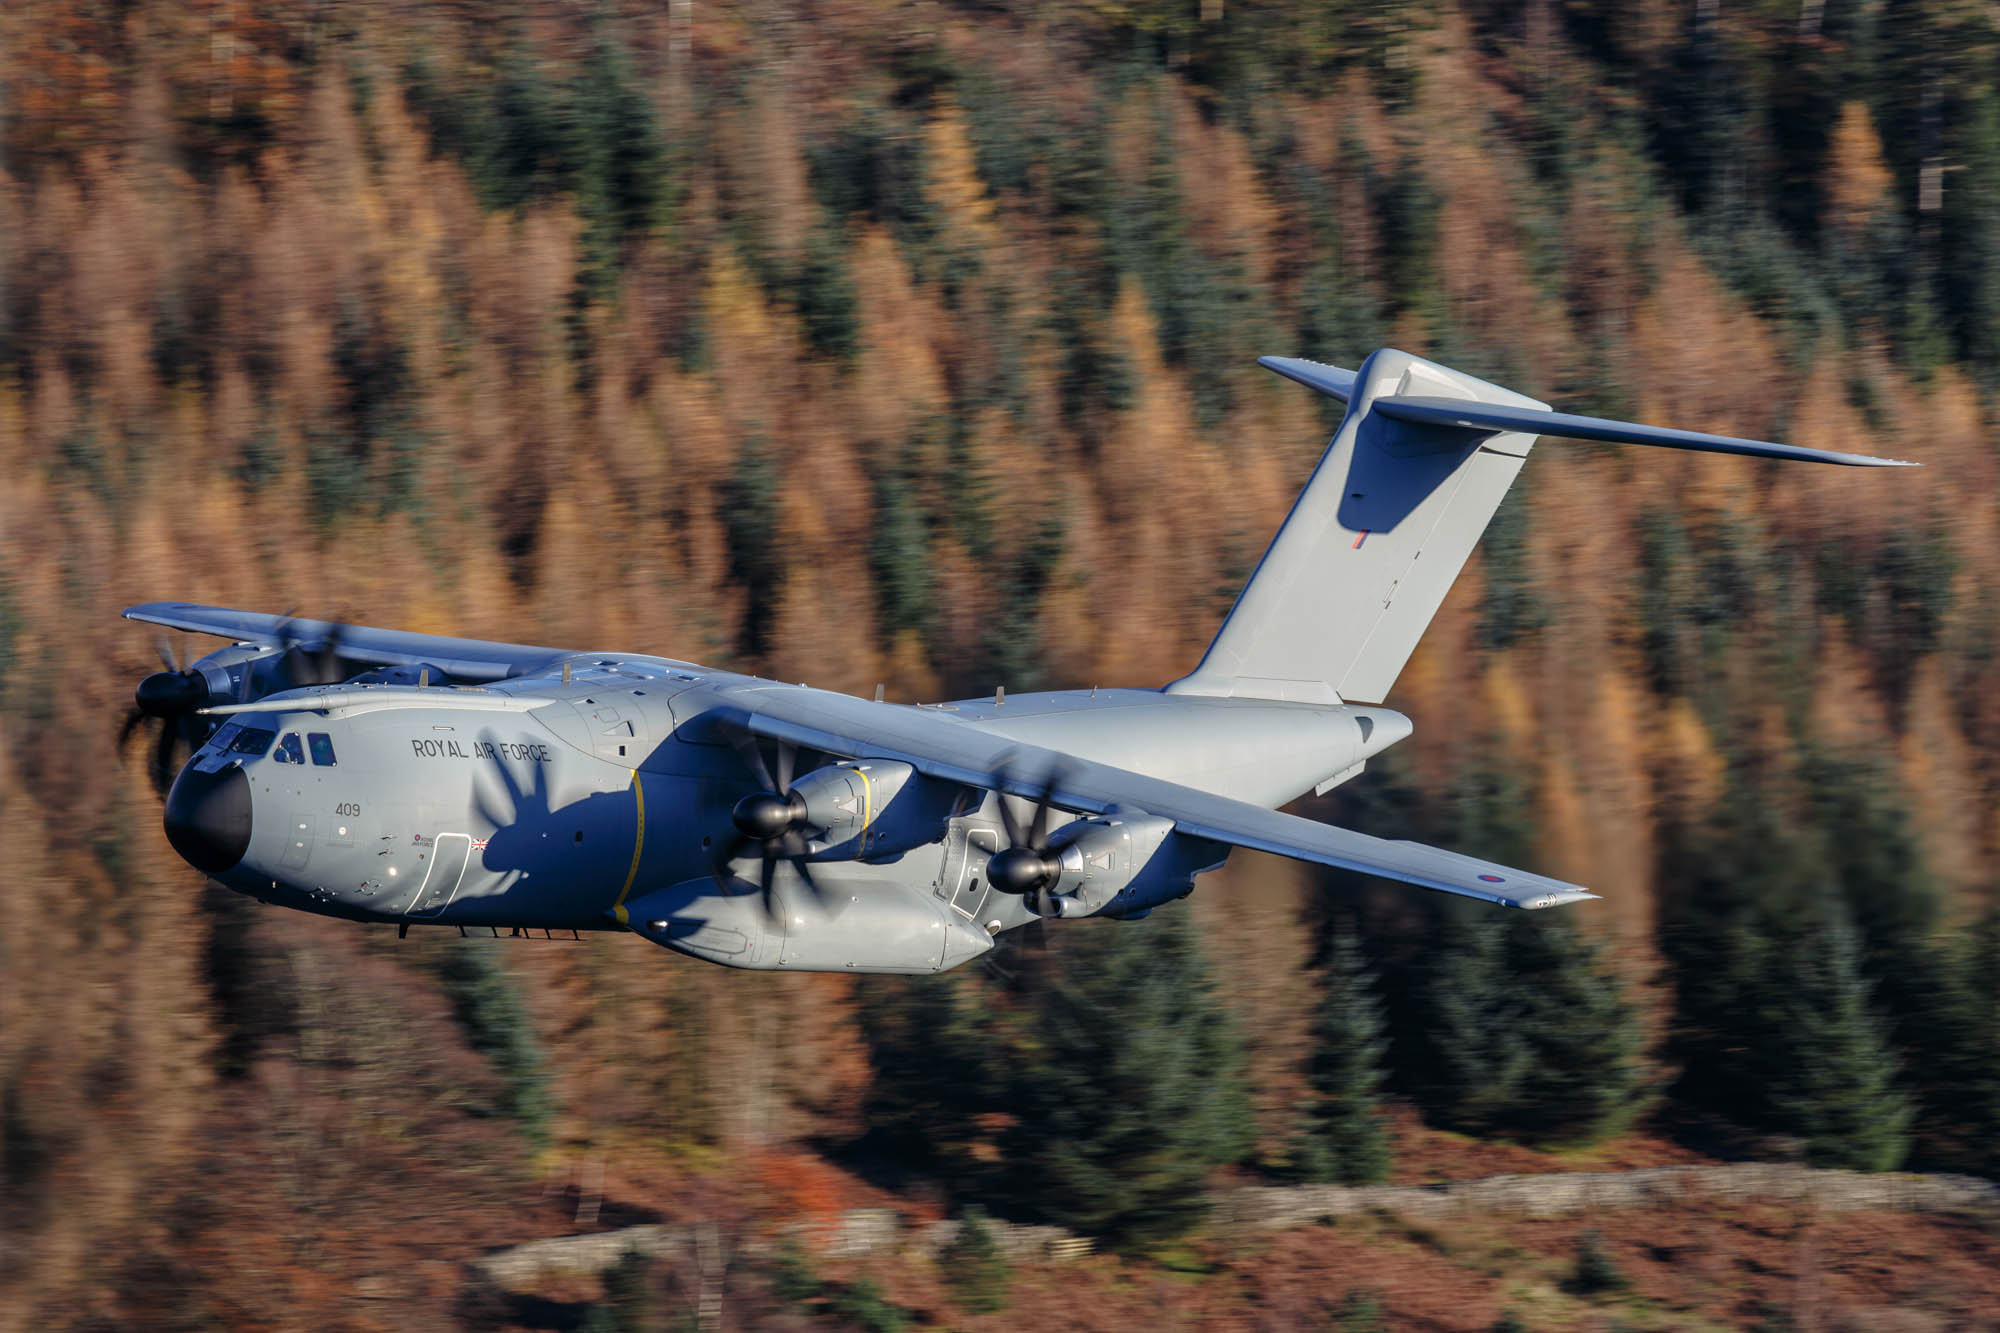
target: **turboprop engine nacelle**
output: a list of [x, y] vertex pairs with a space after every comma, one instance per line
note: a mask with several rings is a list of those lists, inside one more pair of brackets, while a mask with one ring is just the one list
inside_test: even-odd
[[802, 806], [813, 860], [883, 860], [940, 840], [958, 789], [923, 778], [907, 762], [879, 760], [863, 760], [830, 765], [805, 774], [792, 788], [793, 799]]
[[1041, 909], [1044, 916], [1077, 917], [1101, 914], [1117, 917], [1141, 916], [1160, 904], [1190, 893], [1195, 875], [1215, 860], [1184, 840], [1172, 838], [1173, 821], [1140, 812], [1124, 813], [1115, 807], [1101, 816], [1081, 819], [1056, 830], [1049, 839], [1048, 855], [1060, 869], [1055, 881], [1041, 892]]

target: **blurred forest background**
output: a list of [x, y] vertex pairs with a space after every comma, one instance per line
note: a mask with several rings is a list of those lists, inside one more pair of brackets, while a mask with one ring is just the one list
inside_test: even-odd
[[[1717, 1157], [2000, 1173], [2000, 32], [1972, 0], [14, 0], [0, 9], [0, 1322], [10, 1328], [646, 1326], [694, 1317], [646, 1270], [531, 1309], [469, 1288], [459, 1264], [490, 1246], [647, 1218], [717, 1220], [744, 1237], [768, 1224], [865, 1200], [1060, 1222], [1126, 1258], [944, 1287], [910, 1266], [822, 1279], [802, 1254], [730, 1275], [731, 1325], [1238, 1319], [1401, 1326], [1395, 1236], [1332, 1265], [1314, 1243], [1219, 1255], [1200, 1238], [1200, 1183], [1433, 1178]], [[1254, 365], [1261, 352], [1354, 364], [1376, 345], [1404, 346], [1575, 410], [1916, 460], [1893, 475], [1546, 442], [1389, 701], [1415, 738], [1304, 810], [1386, 835], [1418, 834], [1598, 887], [1606, 896], [1563, 916], [1481, 913], [1240, 853], [1194, 900], [1139, 925], [1054, 930], [1049, 953], [931, 981], [729, 974], [626, 938], [468, 944], [283, 915], [206, 888], [170, 854], [137, 751], [115, 746], [129, 691], [152, 668], [121, 606], [160, 597], [309, 613], [442, 633], [665, 653], [893, 699], [1164, 681], [1190, 669], [1323, 446], [1337, 409]], [[1991, 1327], [1945, 1255], [1993, 1242], [1946, 1229], [1904, 1235], [1936, 1324]], [[1763, 1319], [1780, 1267], [1676, 1278], [1711, 1322]], [[1486, 1327], [1523, 1274], [1572, 1254], [1505, 1256], [1425, 1328]], [[1636, 1239], [1535, 1290], [1574, 1327], [1596, 1263], [1674, 1263]]]

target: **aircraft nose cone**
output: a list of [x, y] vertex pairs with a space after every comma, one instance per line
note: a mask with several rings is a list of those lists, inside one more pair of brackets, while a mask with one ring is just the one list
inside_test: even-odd
[[191, 767], [184, 769], [170, 789], [162, 819], [169, 842], [188, 863], [207, 874], [219, 874], [236, 865], [247, 851], [251, 834], [251, 794], [249, 780], [241, 768], [233, 765], [219, 772], [201, 772]]

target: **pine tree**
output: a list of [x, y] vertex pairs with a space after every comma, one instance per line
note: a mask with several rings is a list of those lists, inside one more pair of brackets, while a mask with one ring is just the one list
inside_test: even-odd
[[[1504, 1125], [1531, 1056], [1510, 1010], [1504, 921], [1490, 906], [1439, 896], [1422, 902], [1431, 927], [1409, 970], [1410, 1002], [1393, 1049], [1396, 1081], [1416, 1100], [1430, 1123], [1471, 1133], [1494, 1133]], [[1533, 835], [1526, 815], [1531, 797], [1512, 769], [1490, 752], [1479, 755], [1458, 772], [1450, 796], [1450, 822], [1443, 834], [1447, 845], [1481, 849], [1479, 854], [1516, 865], [1527, 861]]]
[[1900, 1165], [1908, 1150], [1911, 1106], [1899, 1084], [1897, 1062], [1887, 1040], [1886, 1026], [1873, 1011], [1854, 930], [1837, 904], [1828, 904], [1818, 931], [1781, 971], [1785, 998], [1781, 1012], [1790, 1047], [1789, 1059], [1766, 1067], [1768, 1099], [1775, 1124], [1804, 1139], [1807, 1156], [1814, 1164], [1869, 1171], [1891, 1170]]
[[939, 1262], [958, 1307], [969, 1314], [986, 1314], [1005, 1308], [1008, 1303], [1009, 1268], [982, 1210], [972, 1207], [961, 1217], [959, 1233], [939, 1255]]
[[1198, 1220], [1205, 1209], [1204, 1187], [1212, 1167], [1241, 1159], [1251, 1147], [1252, 1120], [1240, 1072], [1240, 1036], [1217, 996], [1187, 908], [1175, 904], [1156, 912], [1143, 930], [1106, 922], [1080, 925], [1064, 940], [1062, 968], [1036, 995], [1008, 1061], [1013, 1074], [1007, 1103], [1018, 1120], [1002, 1141], [1009, 1176], [1019, 1186], [1017, 1204], [1056, 1223], [1122, 1246], [1142, 1245], [1181, 1233]]
[[741, 445], [732, 475], [717, 491], [717, 511], [725, 534], [730, 580], [745, 589], [746, 601], [737, 643], [738, 650], [753, 660], [769, 652], [772, 620], [785, 575], [785, 560], [779, 531], [781, 478], [774, 452], [764, 440], [752, 437]]
[[440, 968], [441, 981], [472, 1049], [485, 1057], [501, 1080], [501, 1091], [493, 1110], [520, 1122], [526, 1134], [538, 1141], [546, 1137], [552, 1113], [542, 1053], [520, 990], [498, 956], [500, 947], [475, 941], [456, 941], [444, 953]]
[[[1395, 1081], [1412, 1095], [1432, 1123], [1466, 1132], [1538, 1141], [1580, 1142], [1616, 1131], [1634, 1112], [1642, 1078], [1640, 1025], [1616, 972], [1566, 915], [1506, 913], [1462, 900], [1438, 898], [1425, 903], [1433, 928], [1401, 971], [1410, 996], [1392, 1047]], [[1453, 792], [1453, 824], [1443, 835], [1449, 843], [1518, 864], [1532, 861], [1531, 794], [1493, 750], [1462, 769]]]
[[1384, 1076], [1383, 1059], [1387, 1049], [1381, 1007], [1372, 976], [1351, 935], [1338, 934], [1324, 969], [1322, 998], [1315, 1023], [1308, 1077], [1316, 1095], [1300, 1157], [1301, 1174], [1308, 1180], [1349, 1184], [1373, 1183], [1385, 1178], [1391, 1164], [1391, 1149], [1377, 1094]]
[[873, 1067], [868, 1107], [870, 1134], [897, 1154], [950, 1184], [971, 1186], [982, 1172], [974, 1153], [981, 1136], [979, 1117], [997, 1105], [998, 1040], [980, 1029], [975, 1002], [978, 981], [968, 973], [908, 978], [871, 979], [861, 992], [860, 1020]]
[[1505, 923], [1492, 908], [1453, 900], [1438, 904], [1439, 927], [1434, 946], [1421, 962], [1415, 1030], [1400, 1056], [1401, 1076], [1431, 1124], [1467, 1133], [1492, 1135], [1510, 1125], [1533, 1054], [1518, 1023], [1507, 970]]
[[1952, 959], [1949, 986], [1942, 988], [1941, 1003], [1934, 1020], [1939, 1028], [1936, 1065], [1929, 1080], [1919, 1151], [1927, 1162], [2000, 1179], [2000, 905], [1994, 905], [1962, 937]]
[[1867, 762], [1816, 756], [1802, 764], [1801, 780], [1812, 800], [1814, 819], [1825, 841], [1828, 862], [1858, 936], [1862, 972], [1873, 988], [1873, 1002], [1889, 1018], [1893, 1040], [1910, 1065], [1929, 1055], [1936, 1014], [1950, 966], [1937, 939], [1941, 904], [1941, 888], [1926, 866], [1923, 849], [1893, 775]]
[[1790, 1041], [1775, 1017], [1783, 1012], [1783, 965], [1805, 946], [1800, 923], [1810, 920], [1830, 878], [1818, 840], [1788, 824], [1782, 813], [1782, 791], [1746, 763], [1731, 774], [1730, 785], [1703, 827], [1663, 832], [1664, 855], [1658, 879], [1659, 947], [1674, 982], [1675, 1006], [1666, 1054], [1682, 1069], [1673, 1089], [1677, 1097], [1745, 1124], [1765, 1123], [1769, 1113], [1767, 1088], [1773, 1069], [1791, 1062]]
[[1598, 946], [1584, 936], [1569, 917], [1550, 913], [1522, 914], [1507, 917], [1509, 998], [1519, 1013], [1519, 1026], [1531, 1053], [1508, 1118], [1513, 1134], [1536, 1141], [1583, 1142], [1617, 1132], [1638, 1112], [1644, 1075], [1641, 1054], [1643, 1036], [1638, 1013]]
[[604, 1302], [590, 1308], [584, 1327], [594, 1333], [650, 1333], [661, 1324], [650, 1262], [636, 1250], [627, 1250], [603, 1276]]

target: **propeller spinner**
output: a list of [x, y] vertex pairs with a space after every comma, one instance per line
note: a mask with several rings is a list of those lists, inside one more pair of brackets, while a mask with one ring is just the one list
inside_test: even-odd
[[[1061, 866], [1048, 840], [1053, 795], [1062, 775], [1059, 769], [1051, 768], [1041, 783], [1030, 821], [1023, 827], [1005, 795], [997, 802], [1009, 845], [989, 859], [986, 873], [991, 888], [1014, 896], [1029, 897], [1053, 886], [1061, 875]], [[1004, 768], [995, 775], [997, 788], [1004, 788], [1009, 776]]]
[[825, 899], [805, 863], [810, 847], [804, 831], [808, 815], [805, 800], [791, 787], [798, 747], [782, 741], [777, 744], [775, 775], [764, 759], [756, 737], [749, 732], [731, 728], [730, 741], [762, 789], [744, 796], [732, 808], [731, 821], [738, 835], [719, 850], [711, 865], [712, 877], [725, 894], [733, 892], [729, 865], [753, 846], [760, 848], [762, 861], [758, 884], [767, 918], [779, 921], [774, 896], [777, 865], [782, 861], [789, 864], [802, 883], [823, 903]]
[[184, 747], [190, 752], [205, 739], [210, 727], [197, 711], [210, 703], [211, 689], [203, 674], [192, 665], [182, 668], [165, 636], [155, 637], [155, 646], [164, 668], [143, 678], [135, 692], [133, 709], [129, 710], [118, 736], [118, 747], [123, 752], [135, 732], [150, 720], [160, 724], [149, 751], [147, 776], [158, 797], [164, 798], [181, 766], [180, 750]]

